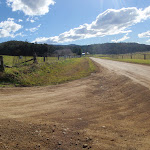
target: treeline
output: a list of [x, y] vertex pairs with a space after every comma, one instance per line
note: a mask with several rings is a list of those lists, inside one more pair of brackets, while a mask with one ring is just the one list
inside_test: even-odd
[[51, 51], [53, 50], [52, 48], [53, 46], [45, 44], [35, 44], [27, 42], [19, 41], [9, 41], [7, 42], [1, 43], [0, 46], [0, 54], [3, 55], [20, 56], [18, 55], [28, 56], [32, 56], [34, 52], [38, 53], [39, 55], [43, 55], [45, 53], [49, 50]]
[[71, 45], [67, 46], [63, 46], [57, 45], [59, 46], [54, 45], [42, 44], [32, 43], [20, 41], [7, 41], [9, 42], [0, 43], [0, 55], [4, 55], [17, 56], [21, 56], [19, 55], [26, 56], [31, 56], [35, 53], [39, 56], [49, 55], [49, 56], [53, 55], [55, 51], [59, 50], [70, 49], [73, 53], [77, 55], [81, 55], [81, 48], [78, 46], [73, 46]]
[[150, 51], [150, 45], [141, 44], [135, 43], [107, 43], [103, 44], [96, 44], [92, 45], [82, 46], [82, 50], [86, 52], [86, 51], [90, 53], [91, 54], [124, 54], [128, 53], [143, 52]]
[[143, 52], [150, 51], [150, 45], [141, 44], [135, 43], [113, 43], [97, 44], [81, 46], [77, 45], [54, 45], [42, 44], [32, 43], [20, 41], [7, 41], [9, 42], [0, 43], [0, 55], [4, 55], [19, 56], [21, 55], [26, 56], [32, 56], [34, 52], [35, 53], [39, 56], [43, 56], [43, 55], [47, 54], [51, 56], [52, 55], [57, 51], [62, 50], [70, 50], [76, 55], [81, 55], [82, 52], [88, 52], [91, 54], [123, 54], [128, 53]]

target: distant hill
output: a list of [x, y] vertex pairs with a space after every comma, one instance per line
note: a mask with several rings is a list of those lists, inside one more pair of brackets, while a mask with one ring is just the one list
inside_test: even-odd
[[61, 47], [59, 48], [63, 49], [61, 48], [69, 48], [73, 50], [77, 48], [81, 48], [82, 50], [82, 52], [89, 52], [91, 54], [123, 54], [128, 53], [143, 52], [150, 51], [150, 45], [141, 44], [135, 43], [106, 43], [102, 44], [98, 44], [86, 45], [81, 46], [77, 45], [64, 45], [58, 46], [57, 44], [57, 48]]
[[24, 55], [31, 56], [35, 51], [39, 56], [43, 56], [45, 53], [52, 54], [57, 50], [69, 49], [74, 53], [80, 56], [81, 52], [88, 52], [91, 54], [123, 54], [128, 53], [143, 52], [150, 51], [150, 45], [141, 44], [135, 43], [109, 43], [101, 44], [83, 45], [83, 46], [71, 44], [72, 45], [56, 45], [40, 44], [36, 44], [27, 42], [19, 41], [7, 41], [9, 42], [0, 43], [0, 55]]
[[128, 53], [143, 52], [150, 51], [150, 45], [147, 45], [135, 43], [107, 43], [103, 44], [97, 44], [85, 46], [82, 46], [83, 51], [85, 51], [86, 53], [86, 51], [92, 54], [123, 54]]

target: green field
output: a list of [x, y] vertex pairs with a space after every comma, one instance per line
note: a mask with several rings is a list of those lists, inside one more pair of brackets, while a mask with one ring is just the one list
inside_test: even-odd
[[[5, 72], [0, 74], [0, 85], [1, 87], [6, 86], [37, 86], [55, 84], [63, 83], [64, 82], [73, 80], [88, 76], [89, 75], [97, 70], [97, 68], [93, 62], [88, 58], [81, 58], [63, 59], [58, 61], [57, 58], [51, 58], [50, 60], [44, 63], [43, 59], [37, 64], [28, 64], [24, 64], [11, 68], [5, 68]], [[12, 57], [10, 56], [5, 56], [4, 59], [4, 63], [8, 65], [10, 65], [12, 61]], [[42, 58], [38, 58], [39, 61]]]
[[[135, 63], [139, 64], [150, 65], [150, 53], [146, 52], [144, 53], [139, 53], [129, 54], [111, 55], [95, 55], [95, 57], [103, 59], [107, 59], [112, 60], [124, 62]], [[144, 60], [144, 56], [145, 54], [145, 58]]]
[[[15, 66], [21, 64], [21, 63], [25, 65], [30, 64], [34, 63], [32, 62], [34, 61], [29, 62], [25, 62], [26, 61], [34, 58], [31, 56], [25, 56], [27, 57], [23, 56], [20, 60], [19, 56], [3, 56], [4, 61], [4, 65], [13, 66]], [[58, 61], [58, 58], [56, 57], [46, 57], [46, 62], [54, 62]], [[38, 64], [39, 63], [40, 63], [44, 62], [44, 58], [42, 57], [37, 57]], [[59, 60], [64, 60], [63, 56], [62, 58], [61, 56]], [[25, 63], [23, 63], [24, 61]]]

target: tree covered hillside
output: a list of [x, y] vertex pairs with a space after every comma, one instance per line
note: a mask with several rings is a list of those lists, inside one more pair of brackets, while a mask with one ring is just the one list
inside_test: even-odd
[[147, 45], [135, 43], [113, 43], [97, 44], [81, 46], [77, 45], [54, 45], [42, 44], [32, 43], [20, 41], [7, 41], [9, 42], [0, 43], [0, 55], [10, 55], [14, 56], [15, 55], [32, 56], [35, 51], [38, 56], [42, 56], [45, 54], [51, 55], [55, 54], [56, 51], [67, 49], [71, 50], [72, 52], [73, 53], [77, 55], [81, 55], [81, 52], [88, 52], [91, 54], [121, 54], [130, 53], [141, 52], [150, 51], [150, 45]]
[[141, 52], [150, 51], [150, 45], [147, 45], [135, 43], [106, 43], [104, 44], [97, 44], [85, 46], [82, 46], [82, 49], [85, 51], [87, 51], [92, 54], [121, 54], [130, 53]]

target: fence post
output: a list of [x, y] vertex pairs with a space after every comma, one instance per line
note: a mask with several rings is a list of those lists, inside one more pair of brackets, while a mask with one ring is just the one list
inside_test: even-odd
[[58, 56], [58, 61], [59, 59], [59, 54]]
[[48, 57], [47, 53], [44, 53], [43, 57], [44, 59], [43, 58], [44, 62], [47, 60], [47, 55]]
[[3, 56], [0, 56], [0, 72], [4, 72], [4, 65], [3, 60]]
[[34, 53], [33, 56], [34, 63], [38, 63], [37, 60], [36, 53]]
[[131, 60], [132, 58], [132, 53], [131, 55]]
[[146, 54], [144, 54], [144, 60], [146, 60]]

